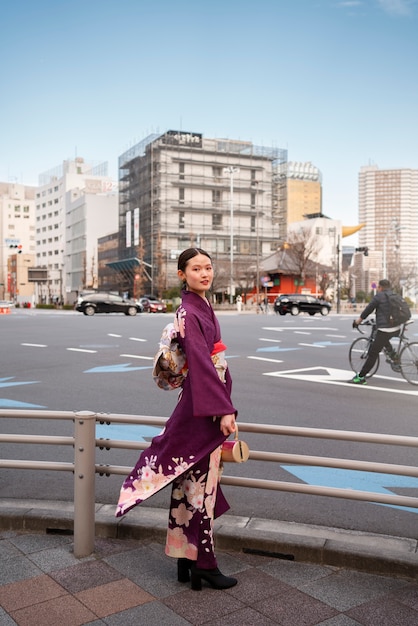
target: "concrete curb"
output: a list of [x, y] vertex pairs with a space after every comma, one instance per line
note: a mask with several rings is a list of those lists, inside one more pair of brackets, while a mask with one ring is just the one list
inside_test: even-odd
[[[378, 574], [418, 579], [418, 543], [416, 539], [382, 535], [272, 520], [225, 515], [215, 523], [216, 547], [221, 550], [255, 553], [277, 558], [346, 568]], [[15, 530], [72, 533], [74, 513], [73, 503], [52, 501], [0, 499], [0, 530]], [[161, 543], [165, 541], [168, 515], [167, 510], [145, 506], [134, 509], [127, 515], [118, 519], [114, 517], [115, 505], [96, 504], [95, 517], [95, 537], [126, 539], [152, 539]]]

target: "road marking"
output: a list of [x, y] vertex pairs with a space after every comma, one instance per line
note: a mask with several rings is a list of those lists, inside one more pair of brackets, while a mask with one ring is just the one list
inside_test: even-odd
[[132, 358], [148, 360], [154, 361], [153, 360], [154, 357], [145, 356], [128, 354], [122, 354], [119, 356], [126, 358]]
[[142, 342], [146, 342], [148, 340], [140, 338], [130, 337], [129, 340], [134, 341]]
[[35, 347], [47, 347], [47, 345], [45, 344], [41, 344], [27, 343], [23, 343], [20, 345], [24, 346]]
[[326, 347], [327, 346], [341, 346], [350, 345], [350, 342], [341, 342], [321, 341], [317, 341], [319, 342], [314, 342], [314, 345], [322, 346]]
[[71, 351], [89, 353], [97, 353], [97, 350], [86, 349], [76, 348], [66, 348], [66, 350]]
[[145, 425], [134, 425], [112, 424], [96, 424], [96, 438], [102, 439], [113, 439], [129, 441], [150, 441], [155, 436], [161, 433], [163, 426], [156, 427]]
[[297, 345], [306, 347], [310, 347], [317, 348], [315, 347], [321, 348], [325, 348], [325, 346], [324, 345], [316, 344], [300, 343]]
[[[306, 328], [304, 327], [295, 327], [288, 325], [290, 326], [284, 327], [263, 327], [263, 330], [267, 330], [277, 332], [284, 332], [300, 330], [306, 330]], [[316, 330], [327, 331], [338, 331], [338, 329], [337, 328], [327, 327], [310, 327], [310, 331]]]
[[338, 338], [342, 338], [346, 339], [347, 337], [348, 336], [344, 335], [328, 334], [325, 336], [329, 337]]
[[267, 362], [280, 363], [284, 362], [282, 360], [265, 358], [265, 357], [248, 356], [247, 358], [250, 359], [263, 361]]
[[310, 330], [309, 332], [307, 331], [294, 331], [295, 334], [309, 335], [311, 334]]
[[119, 334], [108, 333], [108, 336], [113, 337], [120, 338], [123, 336]]
[[264, 341], [272, 343], [272, 342], [277, 343], [281, 343], [282, 340], [278, 339], [263, 338], [259, 338], [259, 341]]
[[6, 378], [1, 378], [0, 381], [0, 388], [15, 386], [25, 385], [38, 383], [41, 381], [32, 381], [12, 382], [7, 382], [10, 381], [15, 377], [8, 377]]
[[[322, 467], [283, 465], [281, 467], [307, 484], [312, 485], [384, 494], [400, 495], [391, 490], [387, 487], [418, 489], [418, 478], [406, 476], [371, 472]], [[370, 502], [370, 503], [411, 512], [417, 514], [418, 510], [417, 508], [381, 503]]]
[[25, 409], [33, 408], [34, 409], [44, 409], [47, 407], [40, 405], [28, 403], [12, 400], [5, 399], [3, 398], [4, 399], [0, 399], [0, 408]]
[[[270, 347], [262, 348], [257, 348], [257, 352], [278, 352], [291, 351], [297, 350], [301, 349], [297, 347], [284, 348], [277, 346], [268, 346]], [[228, 357], [229, 360], [232, 357]]]
[[123, 364], [118, 364], [105, 366], [101, 366], [90, 369], [83, 372], [86, 373], [122, 373], [131, 371], [140, 370], [151, 369], [150, 366], [137, 367], [133, 367], [128, 363]]
[[[367, 385], [355, 385], [348, 381], [355, 374], [350, 370], [343, 370], [327, 367], [316, 366], [308, 368], [274, 372], [266, 372], [262, 375], [298, 380], [308, 382], [346, 386], [355, 389], [361, 389], [365, 391], [378, 391], [384, 393], [389, 393], [418, 396], [418, 391], [406, 389], [398, 389], [383, 387], [378, 387], [371, 384], [369, 379]], [[402, 378], [394, 378], [378, 376], [374, 376], [374, 379], [379, 378], [407, 384]], [[316, 374], [307, 372], [317, 372]]]

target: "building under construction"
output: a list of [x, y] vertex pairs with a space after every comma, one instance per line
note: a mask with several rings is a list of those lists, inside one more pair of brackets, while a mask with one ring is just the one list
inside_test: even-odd
[[204, 138], [200, 133], [169, 131], [162, 134], [150, 135], [119, 157], [119, 225], [118, 260], [109, 264], [120, 275], [120, 287], [135, 297], [145, 292], [161, 295], [167, 290], [178, 285], [177, 270], [177, 258], [183, 249], [194, 246], [203, 248], [211, 254], [215, 267], [214, 290], [219, 297], [253, 289], [259, 282], [259, 260], [276, 250], [279, 238], [286, 236], [281, 223], [286, 201], [287, 150], [261, 147], [245, 141]]

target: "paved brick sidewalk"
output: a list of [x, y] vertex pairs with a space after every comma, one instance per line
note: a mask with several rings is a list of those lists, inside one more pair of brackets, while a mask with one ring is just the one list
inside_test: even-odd
[[220, 567], [224, 573], [237, 576], [238, 586], [226, 591], [218, 591], [204, 586], [201, 592], [192, 591], [188, 585], [176, 582], [176, 562], [165, 556], [163, 544], [151, 539], [136, 540], [128, 539], [96, 538], [94, 555], [77, 560], [73, 554], [73, 539], [72, 535], [16, 530], [0, 532], [0, 626], [75, 626], [87, 624], [117, 626], [143, 625], [150, 626], [181, 626], [186, 624], [216, 626], [268, 626], [276, 623], [285, 626], [418, 626], [418, 583], [410, 579], [372, 574], [334, 566], [304, 563], [286, 559], [234, 551], [218, 551]]

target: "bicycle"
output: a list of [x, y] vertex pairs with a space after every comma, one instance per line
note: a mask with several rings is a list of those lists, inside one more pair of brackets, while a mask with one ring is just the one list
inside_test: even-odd
[[[414, 321], [409, 319], [407, 322], [401, 325], [401, 329], [398, 338], [398, 344], [393, 357], [384, 347], [384, 352], [387, 364], [388, 362], [394, 372], [400, 372], [407, 382], [413, 385], [418, 385], [418, 342], [410, 342], [405, 335], [406, 327]], [[375, 319], [371, 319], [364, 322], [357, 326], [357, 330], [362, 334], [365, 334], [361, 327], [367, 326], [372, 328], [369, 336], [355, 339], [352, 343], [349, 349], [349, 360], [352, 370], [356, 373], [360, 372], [363, 365], [368, 356], [369, 350], [377, 331]], [[380, 355], [378, 355], [375, 364], [365, 378], [369, 378], [375, 374], [380, 364]]]

